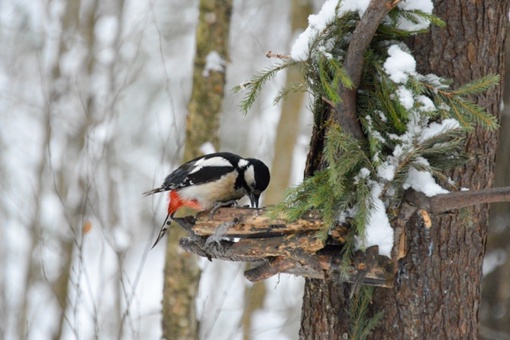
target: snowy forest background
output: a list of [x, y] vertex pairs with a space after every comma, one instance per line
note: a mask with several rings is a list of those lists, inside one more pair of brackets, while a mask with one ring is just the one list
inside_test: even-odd
[[[95, 0], [5, 0], [0, 2], [0, 220], [0, 339], [93, 338], [156, 339], [161, 337], [161, 308], [165, 243], [149, 250], [165, 216], [165, 197], [144, 198], [141, 193], [159, 183], [164, 176], [181, 163], [187, 106], [190, 95], [198, 1], [178, 0], [113, 0], [108, 2]], [[273, 97], [285, 80], [281, 74], [266, 86], [261, 97], [247, 116], [240, 114], [239, 105], [242, 96], [229, 91], [272, 62], [265, 57], [267, 50], [287, 54], [298, 33], [291, 30], [291, 10], [296, 1], [235, 1], [231, 24], [230, 57], [226, 64], [227, 80], [220, 131], [221, 149], [261, 159], [270, 166], [274, 156], [276, 133], [282, 107], [272, 105]], [[243, 339], [243, 311], [245, 307], [245, 289], [251, 285], [243, 276], [244, 265], [198, 259], [203, 271], [196, 303], [202, 338]], [[502, 328], [510, 313], [510, 264], [507, 260], [510, 240], [510, 209], [507, 203], [493, 206], [485, 273], [481, 333], [486, 338], [510, 338], [510, 325]], [[298, 331], [303, 282], [301, 278], [282, 275], [265, 282], [266, 292], [264, 301], [251, 316], [250, 339], [295, 339]], [[299, 122], [290, 173], [273, 180], [265, 203], [275, 203], [282, 193], [274, 189], [275, 183], [297, 184], [302, 178], [312, 119], [306, 99], [292, 119]], [[510, 185], [508, 133], [503, 133], [498, 156], [496, 186]], [[501, 123], [501, 132], [510, 129], [507, 109]], [[315, 9], [320, 8], [322, 0], [309, 0]]]

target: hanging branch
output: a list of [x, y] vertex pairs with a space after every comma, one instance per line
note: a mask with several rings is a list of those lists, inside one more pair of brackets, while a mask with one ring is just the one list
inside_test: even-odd
[[356, 111], [356, 94], [360, 84], [364, 61], [364, 55], [374, 35], [382, 20], [391, 9], [396, 6], [399, 0], [372, 0], [360, 21], [358, 23], [352, 35], [344, 65], [344, 67], [353, 85], [350, 89], [340, 84], [338, 93], [341, 100], [335, 107], [335, 118], [343, 129], [357, 139], [366, 139], [361, 129]]

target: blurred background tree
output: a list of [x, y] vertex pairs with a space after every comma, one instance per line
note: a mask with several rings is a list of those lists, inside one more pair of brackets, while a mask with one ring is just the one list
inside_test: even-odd
[[[229, 58], [229, 35], [232, 7], [232, 0], [199, 0], [199, 16], [196, 31], [196, 47], [193, 66], [193, 79], [191, 93], [186, 120], [186, 130], [184, 152], [184, 158], [185, 162], [207, 153], [219, 151], [219, 140], [218, 131], [226, 80], [226, 62]], [[169, 233], [165, 260], [163, 302], [163, 337], [167, 339], [193, 339], [198, 338], [198, 325], [195, 304], [195, 298], [198, 292], [200, 273], [195, 255], [183, 251], [179, 246], [179, 240], [188, 234], [175, 223]], [[188, 209], [183, 209], [178, 215], [194, 213]]]
[[[486, 255], [484, 263], [484, 277], [482, 283], [482, 303], [480, 309], [480, 334], [483, 339], [510, 339], [510, 323], [508, 322], [510, 309], [510, 263], [509, 259], [510, 249], [510, 208], [508, 203], [497, 203], [490, 206], [489, 233]], [[507, 41], [506, 48], [506, 70], [504, 82], [505, 86], [503, 99], [504, 105], [501, 115], [499, 141], [496, 157], [496, 162], [494, 182], [494, 187], [510, 186], [510, 157], [508, 157], [510, 148], [510, 124], [510, 71], [510, 45]]]

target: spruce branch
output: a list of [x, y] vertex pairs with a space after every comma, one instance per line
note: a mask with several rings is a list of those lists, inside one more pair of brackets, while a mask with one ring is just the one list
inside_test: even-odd
[[294, 83], [289, 85], [288, 85], [279, 90], [276, 96], [273, 100], [274, 105], [278, 104], [281, 100], [286, 100], [289, 95], [295, 93], [303, 93], [308, 91], [307, 87], [302, 83]]
[[[425, 20], [430, 22], [431, 24], [440, 28], [444, 28], [446, 25], [446, 23], [438, 17], [432, 14], [427, 13], [420, 10], [412, 10], [408, 11], [398, 11], [399, 18], [403, 18], [415, 24], [419, 23], [419, 19]], [[420, 30], [418, 31], [406, 31], [412, 34], [421, 33], [427, 30]]]
[[367, 339], [372, 330], [376, 327], [383, 315], [382, 311], [377, 313], [371, 317], [367, 317], [372, 300], [374, 288], [372, 287], [362, 286], [357, 294], [355, 294], [351, 300], [350, 317], [349, 319], [351, 323], [349, 333], [349, 339]]
[[[498, 127], [497, 118], [487, 113], [483, 108], [467, 99], [466, 96], [479, 94], [498, 84], [500, 80], [499, 75], [490, 74], [454, 90], [431, 84], [424, 81], [422, 82], [429, 94], [435, 99], [436, 103], [440, 110], [446, 113], [451, 113], [465, 129], [469, 130], [473, 128], [475, 123], [489, 130], [493, 130]], [[442, 103], [447, 105], [448, 109], [441, 109]]]
[[463, 96], [468, 95], [475, 95], [484, 92], [490, 88], [499, 84], [500, 80], [500, 75], [490, 74], [475, 80], [472, 82], [462, 86], [457, 89], [452, 91], [452, 94]]
[[463, 115], [467, 117], [475, 123], [480, 125], [486, 129], [491, 130], [495, 130], [498, 126], [497, 120], [495, 116], [489, 114], [482, 108], [478, 105], [467, 100], [465, 100], [460, 97], [453, 96], [449, 98], [451, 105], [459, 107]]
[[233, 90], [235, 93], [239, 92], [243, 90], [249, 90], [245, 97], [241, 102], [241, 108], [242, 112], [246, 114], [252, 106], [261, 90], [264, 84], [268, 81], [274, 78], [278, 72], [288, 67], [293, 66], [300, 63], [291, 59], [287, 61], [268, 68], [256, 74], [250, 81], [234, 87]]

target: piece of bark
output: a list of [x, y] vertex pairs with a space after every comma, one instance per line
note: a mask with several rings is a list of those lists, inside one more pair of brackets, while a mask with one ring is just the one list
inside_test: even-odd
[[232, 251], [233, 251], [255, 257], [286, 256], [289, 257], [298, 250], [301, 252], [313, 254], [324, 247], [324, 242], [321, 240], [316, 238], [313, 233], [300, 233], [302, 234], [289, 235], [281, 237], [262, 238], [250, 239], [242, 239], [232, 245]]
[[190, 228], [196, 235], [207, 236], [215, 234], [218, 227], [224, 223], [234, 223], [224, 234], [224, 236], [233, 237], [271, 237], [310, 231], [317, 231], [326, 228], [318, 213], [310, 212], [299, 219], [295, 221], [289, 222], [279, 218], [272, 220], [266, 213], [266, 209], [238, 208], [222, 208], [217, 210], [212, 218], [208, 212], [202, 212], [198, 213], [194, 221], [194, 226]]

